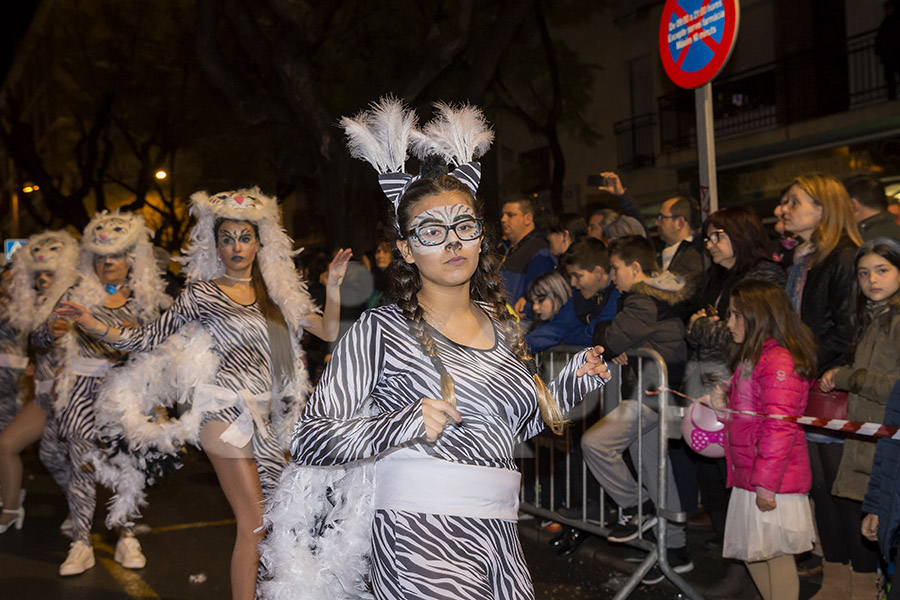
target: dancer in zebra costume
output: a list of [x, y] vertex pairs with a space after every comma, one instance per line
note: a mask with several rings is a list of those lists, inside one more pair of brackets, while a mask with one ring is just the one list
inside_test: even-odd
[[[26, 403], [13, 420], [0, 434], [0, 489], [2, 489], [3, 513], [0, 517], [0, 532], [14, 521], [17, 528], [21, 528], [26, 513], [20, 502], [23, 469], [20, 453], [27, 447], [40, 439], [40, 459], [62, 490], [67, 490], [71, 474], [65, 445], [60, 438], [53, 404], [52, 385], [62, 359], [61, 344], [54, 343], [44, 349], [33, 343], [30, 349], [34, 366], [34, 401]], [[13, 258], [12, 298], [10, 304], [10, 322], [16, 330], [27, 333], [35, 331], [47, 320], [60, 297], [74, 283], [77, 276], [75, 266], [78, 254], [78, 243], [73, 236], [64, 231], [48, 231], [31, 236], [23, 247]]]
[[[451, 175], [435, 173], [427, 156], [421, 179], [395, 172], [382, 177], [382, 187], [399, 202], [387, 228], [393, 234], [392, 295], [398, 303], [366, 311], [339, 343], [294, 433], [292, 456], [299, 465], [333, 467], [376, 458], [369, 584], [377, 599], [523, 599], [535, 597], [519, 541], [516, 526], [520, 477], [512, 453], [517, 442], [534, 436], [547, 425], [561, 432], [565, 412], [610, 376], [597, 347], [580, 351], [547, 388], [537, 375], [522, 336], [506, 308], [498, 274], [499, 263], [484, 230], [482, 205], [475, 198], [481, 167], [470, 161], [474, 147], [451, 154], [459, 166]], [[269, 514], [278, 535], [263, 550], [275, 573], [265, 598], [367, 598], [366, 588], [320, 559], [324, 554], [343, 562], [355, 561], [348, 551], [331, 553], [328, 540], [352, 525], [352, 520], [316, 514], [314, 538], [294, 522], [300, 506], [285, 508], [276, 503]], [[437, 106], [452, 133], [444, 136], [425, 128], [432, 141], [491, 139], [490, 132], [466, 130], [466, 123], [483, 123], [478, 109]], [[328, 486], [328, 503], [336, 507], [361, 504], [365, 496], [345, 490], [340, 480]], [[387, 100], [353, 123], [361, 129], [371, 128], [384, 114], [403, 112], [397, 101]], [[294, 474], [288, 472], [281, 485], [299, 492]], [[366, 136], [370, 140], [394, 138], [382, 130]], [[282, 546], [281, 538], [295, 539], [294, 548]], [[309, 495], [300, 491], [301, 502], [313, 507]], [[295, 471], [326, 472], [299, 466]], [[291, 493], [276, 498], [287, 502]]]
[[[65, 441], [72, 470], [67, 493], [67, 499], [72, 520], [72, 542], [66, 559], [59, 568], [60, 575], [77, 575], [94, 566], [95, 562], [90, 534], [96, 503], [96, 480], [94, 474], [93, 457], [100, 445], [95, 425], [94, 404], [98, 390], [108, 369], [123, 358], [123, 353], [113, 349], [64, 318], [52, 318], [34, 336], [40, 345], [49, 346], [52, 339], [60, 339], [65, 352], [62, 371], [56, 380], [57, 395], [55, 409], [61, 435]], [[86, 307], [96, 320], [109, 327], [135, 326], [155, 319], [172, 301], [164, 292], [165, 285], [153, 254], [149, 231], [140, 215], [116, 211], [109, 213], [103, 210], [90, 221], [84, 231], [78, 265], [79, 281], [65, 293], [54, 314], [59, 317], [67, 301]], [[128, 527], [121, 530], [114, 558], [127, 568], [141, 568], [147, 563], [138, 542]]]
[[257, 546], [262, 537], [263, 498], [275, 487], [285, 465], [284, 455], [291, 425], [295, 422], [310, 390], [300, 340], [305, 330], [327, 341], [336, 340], [339, 324], [340, 286], [351, 251], [341, 250], [329, 266], [325, 312], [320, 315], [293, 263], [293, 243], [283, 230], [277, 201], [254, 188], [209, 195], [200, 191], [191, 197], [191, 214], [197, 218], [186, 253], [185, 268], [189, 283], [163, 317], [141, 328], [110, 327], [79, 306], [65, 302], [63, 314], [74, 319], [82, 330], [120, 350], [149, 351], [190, 322], [198, 322], [210, 333], [220, 365], [212, 383], [196, 386], [191, 413], [201, 413], [199, 441], [212, 463], [238, 524], [231, 570], [233, 599], [254, 598], [259, 560]]
[[0, 273], [0, 430], [6, 427], [13, 419], [18, 412], [21, 395], [19, 381], [28, 364], [25, 345], [25, 336], [12, 325], [10, 306], [12, 274], [12, 263], [5, 262], [5, 258]]

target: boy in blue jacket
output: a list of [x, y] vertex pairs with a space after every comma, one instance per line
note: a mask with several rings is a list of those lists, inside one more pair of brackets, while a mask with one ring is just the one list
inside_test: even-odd
[[562, 305], [552, 320], [539, 326], [525, 337], [531, 352], [536, 353], [556, 345], [591, 346], [594, 329], [602, 322], [610, 321], [615, 317], [619, 294], [609, 277], [610, 259], [608, 250], [602, 241], [592, 238], [585, 238], [570, 248], [562, 257], [562, 264], [576, 293]]

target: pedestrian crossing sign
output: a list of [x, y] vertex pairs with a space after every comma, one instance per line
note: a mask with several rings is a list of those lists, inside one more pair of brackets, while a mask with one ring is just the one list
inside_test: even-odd
[[9, 261], [15, 253], [18, 250], [25, 244], [27, 240], [23, 239], [6, 239], [4, 242], [4, 248], [6, 260]]

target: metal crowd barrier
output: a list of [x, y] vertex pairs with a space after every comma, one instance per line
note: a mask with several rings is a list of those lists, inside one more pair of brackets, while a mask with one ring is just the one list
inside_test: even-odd
[[[572, 422], [561, 437], [547, 431], [520, 446], [520, 468], [523, 474], [523, 486], [520, 492], [520, 510], [538, 517], [562, 523], [606, 538], [610, 531], [605, 493], [594, 480], [580, 454], [580, 447], [574, 441], [573, 431], [585, 431], [621, 402], [621, 366], [609, 364], [612, 379], [600, 390], [598, 399], [587, 397], [580, 410], [576, 408], [570, 415]], [[656, 385], [662, 392], [659, 397], [658, 426], [659, 460], [657, 467], [658, 497], [654, 499], [658, 521], [655, 527], [656, 542], [645, 539], [640, 530], [638, 538], [627, 544], [649, 552], [645, 559], [615, 596], [615, 600], [623, 600], [629, 596], [655, 564], [659, 563], [660, 571], [690, 599], [703, 600], [701, 596], [669, 566], [666, 550], [667, 521], [682, 523], [686, 521], [685, 513], [669, 511], [666, 505], [668, 438], [680, 436], [680, 427], [673, 427], [682, 412], [670, 403], [666, 364], [656, 351], [642, 348], [628, 351], [629, 360], [638, 360], [636, 391], [648, 389], [643, 379], [645, 360], [656, 363], [660, 375]], [[538, 364], [545, 381], [551, 381], [580, 347], [557, 346], [538, 354]], [[632, 458], [635, 465], [638, 495], [638, 523], [642, 522], [643, 491], [641, 434], [643, 430], [642, 413], [643, 393], [634, 393], [638, 402], [638, 433], [637, 456]], [[558, 499], [570, 508], [577, 493], [581, 496], [582, 515], [580, 519], [567, 518], [557, 512]], [[599, 519], [588, 518], [589, 487], [598, 487]], [[533, 470], [526, 472], [527, 461], [534, 460]]]

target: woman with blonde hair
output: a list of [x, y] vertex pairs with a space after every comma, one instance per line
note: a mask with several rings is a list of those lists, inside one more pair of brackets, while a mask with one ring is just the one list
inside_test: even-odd
[[[787, 292], [802, 321], [813, 331], [818, 347], [817, 370], [820, 375], [843, 362], [851, 340], [851, 303], [855, 275], [854, 258], [858, 246], [862, 243], [848, 194], [842, 184], [832, 176], [821, 174], [808, 174], [796, 178], [785, 194], [782, 216], [786, 230], [797, 235], [802, 242], [795, 251], [793, 264], [788, 273]], [[876, 571], [877, 555], [874, 549], [865, 547], [860, 531], [861, 516], [858, 504], [830, 494], [843, 453], [843, 438], [816, 431], [806, 432], [813, 478], [811, 492], [816, 507], [815, 514], [825, 560], [822, 586], [814, 600], [844, 599], [862, 594], [862, 589], [852, 593], [852, 573], [870, 573]]]

